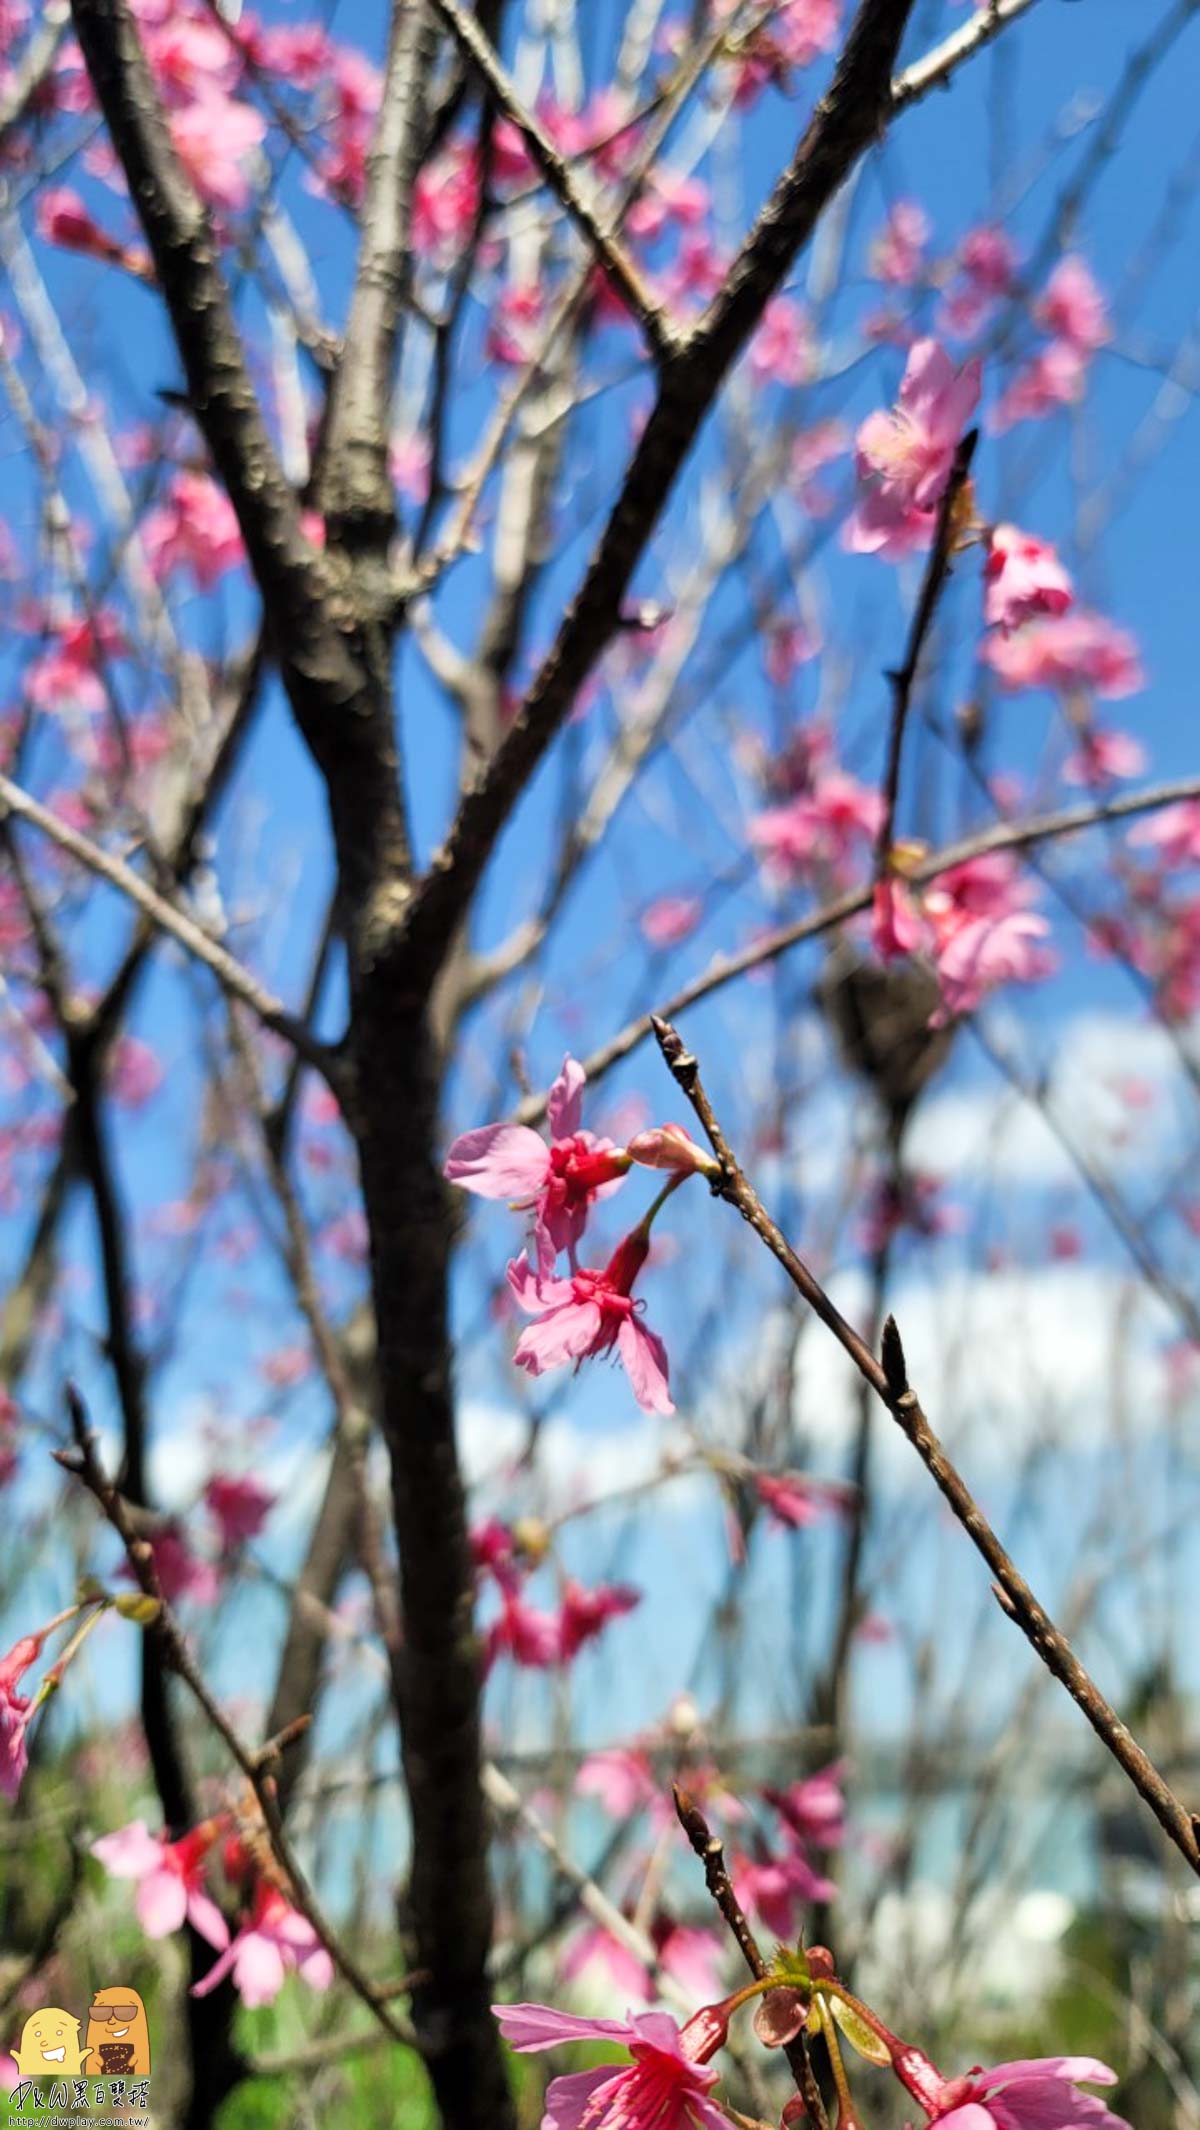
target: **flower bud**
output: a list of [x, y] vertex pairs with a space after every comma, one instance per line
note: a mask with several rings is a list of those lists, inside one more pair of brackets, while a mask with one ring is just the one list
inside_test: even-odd
[[633, 1161], [652, 1169], [667, 1170], [686, 1175], [696, 1173], [714, 1179], [720, 1176], [720, 1165], [700, 1147], [680, 1125], [667, 1124], [646, 1129], [636, 1134], [628, 1143], [626, 1151]]
[[729, 2025], [729, 1999], [716, 2004], [703, 2006], [681, 2027], [679, 2039], [681, 2051], [692, 2062], [705, 2063], [727, 2042]]
[[551, 1535], [546, 1525], [540, 1518], [530, 1516], [516, 1519], [511, 1527], [511, 1537], [518, 1551], [529, 1561], [535, 1564], [543, 1560], [550, 1548]]

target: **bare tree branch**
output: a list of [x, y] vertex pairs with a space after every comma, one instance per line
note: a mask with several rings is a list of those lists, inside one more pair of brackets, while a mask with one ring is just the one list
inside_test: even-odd
[[[633, 1051], [653, 1032], [654, 1018], [671, 1019], [736, 979], [775, 960], [795, 946], [828, 934], [871, 907], [873, 885], [859, 887], [790, 923], [771, 930], [737, 952], [717, 956], [709, 968], [656, 1010], [637, 1016], [583, 1061], [588, 1078], [596, 1080]], [[945, 847], [914, 865], [905, 876], [915, 886], [927, 885], [949, 870], [995, 851], [1023, 849], [1085, 831], [1109, 821], [1127, 819], [1200, 797], [1200, 778], [1185, 778], [1019, 822], [1001, 822]], [[514, 1121], [533, 1124], [545, 1115], [547, 1092], [523, 1100], [514, 1113]]]
[[567, 159], [560, 154], [550, 137], [523, 104], [506, 69], [473, 15], [466, 13], [456, 0], [432, 0], [432, 4], [486, 83], [498, 108], [517, 127], [552, 191], [585, 236], [601, 266], [642, 327], [651, 348], [660, 362], [670, 359], [682, 340], [621, 239], [606, 227], [603, 215], [587, 198]]
[[338, 1076], [336, 1053], [318, 1040], [210, 934], [199, 923], [148, 885], [135, 871], [47, 809], [4, 774], [0, 772], [0, 816], [23, 819], [133, 903], [147, 919], [211, 971], [228, 994], [250, 1008], [263, 1025], [294, 1046], [337, 1090]]
[[1200, 1820], [1178, 1798], [1104, 1696], [1020, 1574], [936, 1437], [908, 1380], [899, 1332], [891, 1316], [884, 1325], [881, 1362], [846, 1319], [771, 1217], [731, 1151], [700, 1080], [698, 1063], [669, 1022], [656, 1017], [653, 1030], [671, 1075], [693, 1107], [723, 1172], [711, 1188], [741, 1214], [901, 1427], [995, 1579], [997, 1597], [1045, 1665], [1063, 1685], [1193, 1871], [1200, 1875]]
[[986, 4], [978, 6], [973, 17], [897, 76], [892, 85], [892, 112], [898, 113], [936, 88], [945, 88], [960, 65], [997, 38], [1003, 30], [1031, 9], [1036, 0], [986, 0]]
[[588, 571], [537, 678], [503, 740], [462, 801], [452, 829], [402, 923], [396, 951], [417, 970], [437, 962], [473, 892], [502, 828], [588, 673], [618, 626], [622, 600], [700, 428], [727, 374], [828, 202], [886, 119], [892, 67], [913, 0], [863, 0], [827, 95], [820, 103], [790, 165], [761, 212], [723, 287], [683, 350], [663, 369], [658, 396]]

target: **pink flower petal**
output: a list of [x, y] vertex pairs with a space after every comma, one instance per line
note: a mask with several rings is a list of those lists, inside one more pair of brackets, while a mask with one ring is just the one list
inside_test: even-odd
[[545, 1182], [549, 1159], [548, 1148], [539, 1135], [527, 1127], [496, 1123], [466, 1133], [455, 1139], [448, 1152], [442, 1173], [448, 1180], [487, 1199], [523, 1199], [537, 1194]]

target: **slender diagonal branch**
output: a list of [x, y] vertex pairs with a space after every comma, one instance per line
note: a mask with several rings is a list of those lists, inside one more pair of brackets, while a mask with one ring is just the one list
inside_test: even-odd
[[285, 1039], [334, 1085], [338, 1078], [334, 1053], [289, 1013], [282, 1003], [192, 917], [150, 886], [132, 867], [109, 853], [44, 806], [4, 774], [0, 772], [0, 818], [13, 817], [25, 820], [96, 876], [125, 896], [154, 925], [210, 970], [227, 993], [249, 1008], [268, 1029]]
[[925, 645], [949, 574], [959, 521], [960, 508], [978, 439], [978, 429], [972, 429], [961, 439], [938, 508], [936, 526], [901, 665], [888, 675], [894, 695], [883, 789], [884, 811], [877, 842], [877, 871], [884, 871], [893, 838], [898, 796], [903, 741], [913, 690]]
[[[763, 1955], [731, 1881], [724, 1855], [724, 1846], [689, 1792], [676, 1783], [673, 1792], [676, 1814], [692, 1848], [704, 1868], [707, 1888], [754, 1978], [760, 1982], [772, 1971]], [[812, 2064], [804, 2032], [783, 2046], [785, 2054], [815, 2130], [829, 2130], [827, 2114]]]
[[618, 628], [623, 597], [718, 391], [833, 194], [884, 123], [888, 107], [891, 72], [913, 0], [863, 0], [827, 95], [820, 103], [791, 163], [762, 210], [719, 295], [681, 352], [662, 369], [660, 391], [587, 572], [527, 698], [499, 746], [463, 797], [455, 822], [399, 929], [397, 953], [417, 971], [443, 955], [507, 819], [590, 670]]
[[681, 344], [667, 314], [621, 239], [605, 227], [605, 219], [585, 193], [569, 162], [560, 154], [548, 134], [524, 104], [508, 72], [474, 16], [466, 12], [455, 0], [433, 0], [433, 6], [486, 83], [497, 106], [518, 130], [550, 188], [586, 238], [602, 268], [640, 324], [656, 357], [667, 360]]
[[426, 0], [394, 0], [380, 116], [368, 156], [359, 257], [341, 356], [333, 378], [321, 451], [318, 490], [322, 508], [336, 518], [361, 519], [371, 538], [386, 545], [394, 518], [394, 495], [388, 467], [389, 430], [398, 322], [411, 274], [410, 226], [413, 188], [428, 127], [428, 84], [438, 41]]
[[[380, 659], [366, 655], [358, 589], [344, 554], [319, 555], [303, 532], [300, 499], [283, 472], [252, 382], [208, 215], [176, 153], [167, 120], [128, 0], [71, 0], [74, 25], [84, 59], [149, 246], [187, 383], [190, 404], [237, 516], [293, 713], [327, 785], [342, 884], [363, 908], [376, 896], [381, 879], [402, 880], [407, 863], [407, 839], [397, 777], [390, 707], [380, 683]], [[372, 922], [391, 914], [372, 906]]]
[[139, 1588], [158, 1606], [153, 1624], [146, 1631], [159, 1638], [167, 1664], [180, 1676], [255, 1794], [273, 1853], [297, 1906], [309, 1921], [339, 1972], [394, 2040], [411, 2046], [413, 2035], [361, 1968], [325, 1915], [302, 1870], [282, 1825], [275, 1797], [272, 1770], [280, 1745], [275, 1738], [256, 1750], [245, 1744], [208, 1688], [182, 1632], [159, 1587], [150, 1546], [139, 1535], [124, 1498], [105, 1473], [79, 1392], [70, 1387], [67, 1394], [74, 1447], [54, 1453], [57, 1461], [89, 1491], [121, 1540]]
[[1001, 32], [1031, 9], [1036, 0], [988, 0], [988, 4], [977, 8], [973, 17], [897, 76], [892, 85], [892, 110], [894, 115], [921, 99], [935, 88], [945, 88], [958, 67], [996, 39]]
[[[796, 946], [830, 933], [870, 908], [873, 887], [868, 883], [788, 924], [774, 928], [740, 951], [716, 957], [707, 970], [652, 1013], [639, 1014], [583, 1061], [588, 1080], [596, 1080], [639, 1047], [653, 1031], [654, 1018], [671, 1019], [738, 978], [772, 962]], [[1016, 822], [1001, 822], [932, 853], [905, 875], [914, 886], [927, 885], [943, 873], [992, 852], [1024, 849], [1086, 831], [1107, 822], [1133, 818], [1174, 804], [1200, 798], [1200, 776], [1178, 780]], [[534, 1125], [545, 1115], [549, 1090], [527, 1098], [514, 1112], [513, 1121]]]
[[783, 1268], [791, 1282], [849, 1356], [863, 1378], [895, 1418], [994, 1577], [998, 1599], [1051, 1673], [1061, 1682], [1192, 1870], [1200, 1876], [1200, 1817], [1182, 1803], [1105, 1697], [1019, 1572], [936, 1436], [908, 1380], [900, 1334], [891, 1316], [884, 1325], [881, 1360], [840, 1311], [775, 1223], [735, 1158], [701, 1082], [698, 1064], [672, 1025], [656, 1017], [653, 1030], [671, 1075], [690, 1103], [721, 1166], [721, 1178], [712, 1185], [713, 1193], [733, 1205]]

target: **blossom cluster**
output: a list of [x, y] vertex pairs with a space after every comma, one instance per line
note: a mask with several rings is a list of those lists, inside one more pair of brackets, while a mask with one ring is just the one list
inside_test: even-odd
[[[576, 1780], [577, 1794], [592, 1799], [618, 1824], [644, 1818], [652, 1841], [658, 1845], [673, 1816], [655, 1767], [655, 1749], [669, 1746], [674, 1759], [687, 1750], [687, 1791], [724, 1830], [730, 1855], [730, 1875], [741, 1906], [778, 1939], [794, 1938], [809, 1904], [834, 1900], [837, 1889], [821, 1859], [846, 1839], [845, 1762], [837, 1761], [783, 1787], [764, 1783], [751, 1801], [734, 1794], [705, 1752], [698, 1722], [691, 1707], [681, 1710], [662, 1738], [593, 1752], [581, 1765]], [[700, 1972], [715, 1986], [721, 1950], [717, 1941], [678, 1922], [661, 1901], [655, 1919], [660, 1966], [689, 1988]], [[654, 1988], [623, 1945], [610, 1935], [593, 1931], [574, 1943], [564, 1971], [569, 1975], [588, 1963], [603, 1964], [611, 1985], [650, 2000]], [[649, 1854], [632, 1859], [632, 1883], [640, 1883], [651, 1863]]]
[[[175, 1840], [152, 1834], [141, 1819], [93, 1841], [92, 1851], [111, 1877], [136, 1882], [135, 1910], [147, 1938], [160, 1939], [188, 1925], [220, 1955], [210, 1970], [192, 1988], [192, 1995], [206, 1996], [229, 1974], [244, 2003], [251, 2008], [273, 2002], [288, 1972], [297, 1972], [313, 1989], [324, 1990], [332, 1980], [332, 1962], [312, 1923], [292, 1904], [278, 1878], [259, 1853], [259, 1845], [247, 1842], [230, 1814], [222, 1812]], [[242, 1915], [234, 1933], [208, 1888], [208, 1873], [218, 1852], [226, 1881], [242, 1893]]]
[[471, 1532], [472, 1553], [480, 1588], [491, 1585], [499, 1598], [499, 1609], [484, 1633], [484, 1665], [488, 1672], [502, 1655], [525, 1668], [546, 1669], [569, 1665], [584, 1647], [599, 1637], [610, 1620], [626, 1615], [640, 1603], [640, 1592], [625, 1584], [603, 1584], [587, 1589], [571, 1576], [563, 1576], [557, 1612], [549, 1613], [532, 1605], [525, 1594], [525, 1581], [542, 1563], [550, 1538], [541, 1525], [509, 1526], [491, 1517]]
[[[629, 2053], [628, 2065], [605, 2064], [552, 2079], [547, 2094], [542, 2130], [728, 2130], [731, 2119], [716, 2094], [721, 2075], [712, 2060], [727, 2043], [733, 2014], [757, 1996], [754, 2033], [767, 2048], [783, 2047], [803, 2028], [823, 2035], [837, 2071], [842, 2124], [854, 2124], [839, 2035], [877, 2067], [889, 2069], [921, 2111], [926, 2125], [954, 2130], [1129, 2130], [1127, 2125], [1084, 2087], [1116, 2083], [1112, 2069], [1093, 2057], [1065, 2056], [1016, 2060], [946, 2078], [923, 2051], [897, 2037], [838, 1981], [826, 1949], [815, 1945], [788, 1964], [804, 1974], [801, 1982], [769, 1977], [714, 2003], [705, 2003], [682, 2024], [665, 2011], [630, 2012], [624, 2020], [587, 2018], [531, 2003], [494, 2006], [502, 2033], [516, 2053], [531, 2053], [582, 2042], [618, 2044]], [[795, 2096], [784, 2110], [784, 2124], [796, 2120], [804, 2105]]]
[[[666, 1125], [637, 1133], [623, 1148], [582, 1128], [583, 1067], [568, 1055], [547, 1099], [548, 1142], [524, 1124], [494, 1123], [458, 1136], [448, 1151], [443, 1171], [448, 1180], [481, 1197], [508, 1201], [530, 1217], [530, 1247], [508, 1264], [507, 1287], [517, 1306], [532, 1320], [515, 1345], [514, 1362], [534, 1377], [563, 1365], [616, 1352], [643, 1410], [670, 1414], [669, 1365], [663, 1342], [644, 1321], [643, 1304], [631, 1291], [650, 1253], [650, 1228], [659, 1208], [689, 1174], [715, 1173], [715, 1165], [680, 1126]], [[669, 1171], [669, 1180], [642, 1221], [623, 1237], [604, 1266], [580, 1264], [579, 1251], [593, 1207], [619, 1189], [634, 1165]], [[557, 1259], [565, 1252], [569, 1264], [565, 1276], [556, 1276]]]

